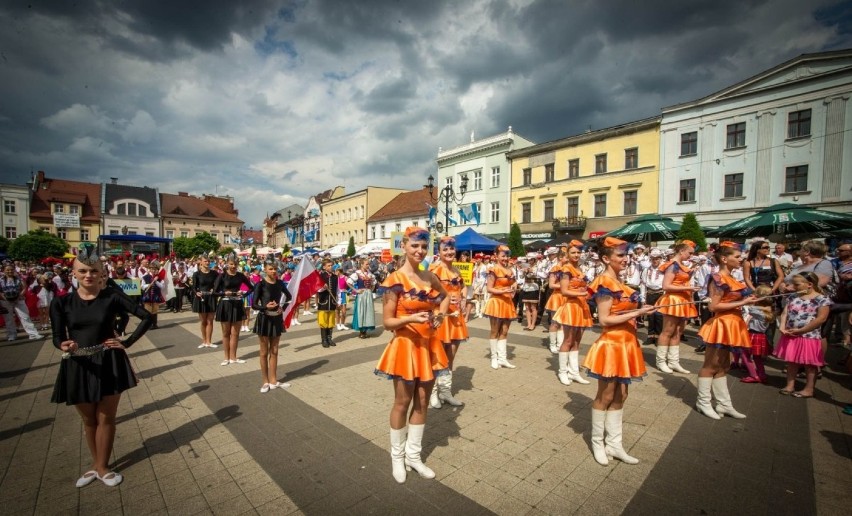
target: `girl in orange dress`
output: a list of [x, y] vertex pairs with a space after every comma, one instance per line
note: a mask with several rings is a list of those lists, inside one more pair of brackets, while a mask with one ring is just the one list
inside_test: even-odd
[[[751, 345], [747, 325], [744, 321], [741, 308], [746, 305], [754, 303], [757, 299], [746, 285], [732, 277], [731, 272], [741, 267], [742, 255], [736, 244], [729, 242], [722, 242], [716, 253], [716, 260], [719, 266], [719, 273], [708, 276], [708, 294], [710, 298], [709, 309], [715, 314], [700, 328], [699, 335], [706, 345], [704, 363], [698, 374], [698, 397], [695, 406], [696, 410], [708, 417], [718, 420], [723, 414], [739, 419], [747, 417], [732, 407], [726, 376], [727, 372], [730, 367], [730, 352], [736, 349], [748, 351]], [[711, 404], [711, 389], [717, 400], [715, 411]]]
[[418, 227], [408, 227], [402, 240], [405, 261], [399, 269], [388, 276], [379, 289], [383, 296], [383, 322], [385, 330], [394, 331], [394, 336], [384, 351], [375, 369], [375, 374], [393, 380], [394, 403], [390, 413], [390, 436], [393, 478], [401, 484], [406, 480], [406, 470], [414, 469], [424, 478], [434, 478], [436, 474], [421, 461], [422, 441], [430, 395], [436, 376], [447, 373], [448, 363], [443, 345], [435, 336], [435, 329], [441, 325], [449, 307], [449, 297], [437, 276], [431, 272], [420, 270], [420, 265], [429, 250], [430, 240], [428, 231]]
[[693, 293], [698, 291], [701, 287], [691, 286], [692, 278], [695, 271], [691, 266], [689, 261], [695, 250], [695, 244], [691, 241], [685, 240], [674, 247], [675, 254], [673, 258], [659, 267], [660, 271], [664, 273], [663, 284], [664, 293], [658, 300], [656, 305], [660, 306], [659, 311], [663, 316], [663, 326], [657, 342], [656, 363], [658, 370], [665, 373], [677, 372], [686, 374], [690, 373], [679, 364], [679, 345], [688, 319], [698, 317], [697, 307], [693, 304]]
[[430, 402], [431, 408], [441, 408], [441, 401], [454, 406], [460, 406], [464, 404], [452, 396], [452, 371], [453, 361], [461, 342], [466, 341], [469, 335], [465, 319], [465, 309], [467, 297], [467, 289], [459, 271], [453, 264], [456, 257], [456, 242], [454, 238], [446, 236], [439, 240], [439, 261], [431, 265], [429, 270], [435, 274], [440, 280], [449, 297], [449, 317], [445, 318], [442, 324], [436, 331], [436, 336], [443, 345], [448, 361], [448, 373], [437, 378], [435, 387], [432, 391]]
[[486, 281], [486, 292], [491, 295], [482, 313], [490, 319], [490, 330], [489, 339], [491, 354], [491, 368], [496, 369], [503, 367], [512, 369], [516, 368], [507, 359], [507, 336], [511, 322], [517, 316], [513, 300], [516, 284], [514, 272], [508, 265], [510, 253], [509, 247], [500, 244], [495, 250], [496, 263], [488, 273]]
[[592, 423], [591, 446], [595, 460], [602, 465], [607, 465], [610, 456], [628, 464], [636, 464], [639, 460], [627, 454], [622, 445], [622, 429], [623, 407], [628, 395], [629, 384], [647, 375], [642, 353], [636, 334], [635, 318], [651, 313], [657, 309], [653, 306], [647, 306], [637, 309], [640, 294], [619, 281], [618, 276], [627, 264], [627, 242], [607, 236], [600, 251], [600, 257], [606, 269], [593, 280], [588, 289], [597, 303], [598, 321], [602, 327], [602, 332], [587, 354], [583, 366], [589, 376], [598, 380], [597, 393], [592, 405]]
[[588, 294], [587, 285], [584, 274], [578, 269], [583, 242], [573, 239], [566, 250], [567, 262], [563, 267], [560, 283], [559, 290], [565, 301], [555, 314], [553, 319], [562, 327], [563, 340], [558, 351], [558, 380], [565, 385], [570, 385], [572, 381], [582, 384], [591, 383], [579, 374], [579, 346], [585, 329], [592, 326], [592, 317], [587, 301]]
[[557, 257], [557, 264], [552, 267], [548, 275], [548, 286], [551, 292], [550, 296], [546, 302], [545, 309], [551, 312], [549, 331], [549, 348], [552, 353], [557, 353], [564, 343], [565, 335], [560, 325], [555, 319], [555, 313], [562, 307], [565, 302], [565, 298], [561, 292], [560, 284], [563, 276], [563, 271], [568, 259], [567, 253], [563, 250], [559, 250]]

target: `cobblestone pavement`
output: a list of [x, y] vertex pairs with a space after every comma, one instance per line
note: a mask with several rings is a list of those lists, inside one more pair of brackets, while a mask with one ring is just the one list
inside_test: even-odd
[[[261, 394], [257, 337], [242, 333], [239, 354], [248, 363], [221, 367], [222, 350], [198, 350], [197, 323], [193, 313], [162, 313], [159, 326], [129, 350], [141, 383], [122, 397], [112, 466], [126, 477], [117, 489], [96, 482], [80, 490], [73, 485], [90, 462], [75, 409], [49, 403], [60, 354], [48, 341], [20, 340], [0, 345], [0, 496], [4, 514], [391, 514], [772, 514], [843, 514], [852, 492], [852, 418], [841, 413], [844, 403], [852, 402], [848, 376], [829, 367], [814, 399], [807, 400], [777, 395], [784, 381], [776, 363], [771, 363], [769, 385], [743, 384], [732, 373], [730, 384], [734, 405], [749, 418], [713, 421], [692, 411], [701, 356], [685, 345], [682, 362], [693, 375], [661, 374], [653, 367], [653, 347], [644, 348], [649, 375], [644, 382], [632, 385], [625, 410], [624, 447], [642, 461], [635, 467], [614, 462], [605, 468], [594, 462], [589, 449], [590, 409], [596, 385], [561, 386], [556, 379], [556, 360], [543, 345], [547, 335], [540, 328], [526, 333], [515, 323], [509, 337], [509, 356], [518, 369], [491, 370], [487, 356], [487, 320], [471, 321], [472, 340], [461, 347], [455, 364], [454, 388], [464, 407], [430, 410], [424, 441], [425, 462], [437, 472], [437, 480], [424, 480], [411, 473], [403, 486], [393, 481], [388, 450], [388, 414], [392, 399], [391, 385], [371, 372], [390, 334], [377, 332], [365, 341], [351, 331], [335, 331], [336, 348], [322, 349], [314, 316], [308, 316], [283, 337], [279, 375], [293, 387]], [[585, 334], [581, 355], [598, 334], [594, 330]]]

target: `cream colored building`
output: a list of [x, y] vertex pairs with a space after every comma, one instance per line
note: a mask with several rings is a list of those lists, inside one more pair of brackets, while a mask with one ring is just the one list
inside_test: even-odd
[[325, 202], [321, 205], [322, 219], [321, 239], [323, 248], [328, 248], [343, 242], [348, 242], [350, 237], [354, 237], [355, 246], [366, 244], [368, 238], [367, 231], [367, 219], [377, 212], [399, 194], [408, 191], [404, 189], [377, 187], [372, 186]]
[[573, 238], [584, 239], [612, 230], [628, 222], [637, 216], [656, 212], [659, 192], [658, 178], [660, 116], [564, 138], [510, 152], [507, 157], [511, 160], [511, 219], [520, 225], [523, 240], [529, 241], [567, 234]]

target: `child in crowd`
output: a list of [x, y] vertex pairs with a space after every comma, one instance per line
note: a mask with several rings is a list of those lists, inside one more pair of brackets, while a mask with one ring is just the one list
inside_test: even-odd
[[772, 287], [768, 285], [759, 285], [755, 291], [755, 295], [759, 300], [753, 305], [744, 306], [746, 312], [749, 335], [751, 343], [750, 356], [744, 356], [744, 364], [750, 374], [740, 380], [745, 383], [765, 383], [767, 378], [764, 365], [764, 359], [772, 352], [772, 343], [768, 341], [767, 334], [769, 328], [775, 321], [775, 316], [773, 308], [773, 298], [766, 298], [772, 294]]

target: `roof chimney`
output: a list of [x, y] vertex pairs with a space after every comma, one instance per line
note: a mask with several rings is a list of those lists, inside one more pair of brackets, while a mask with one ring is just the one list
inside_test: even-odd
[[111, 181], [111, 184], [118, 184], [118, 178], [116, 177], [110, 177]]
[[178, 194], [179, 196], [184, 197], [188, 197], [188, 192], [180, 192], [179, 190]]

